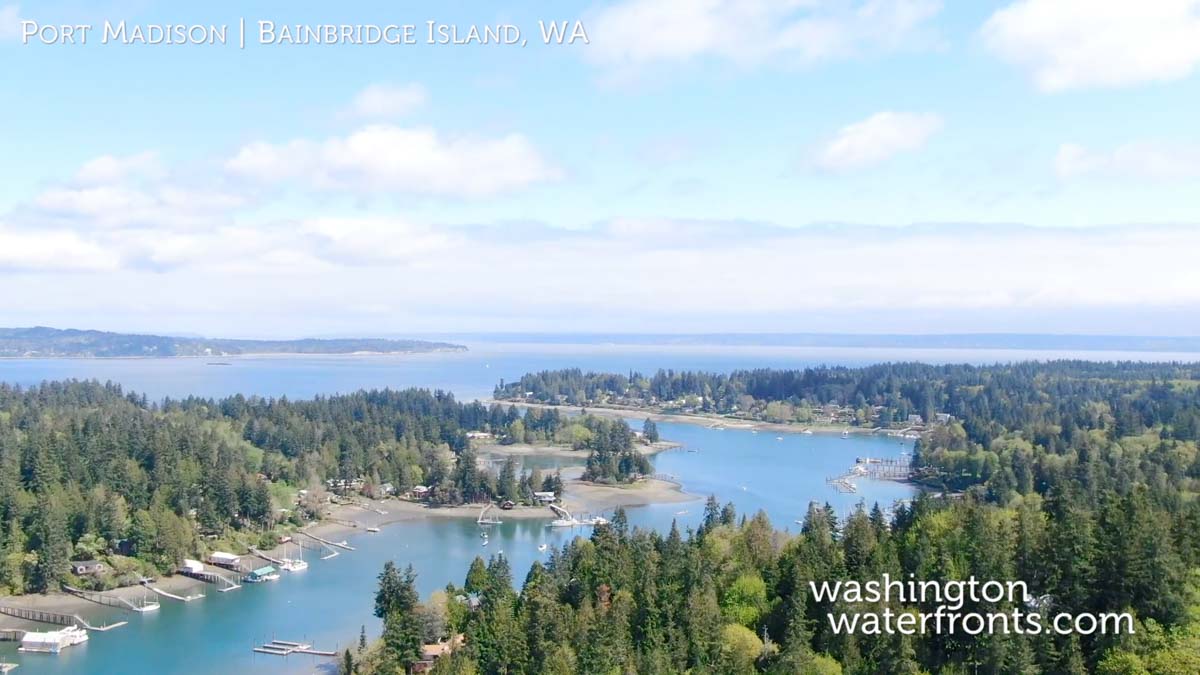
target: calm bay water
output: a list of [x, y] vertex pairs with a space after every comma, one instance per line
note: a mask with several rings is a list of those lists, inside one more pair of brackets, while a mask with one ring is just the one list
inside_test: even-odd
[[[113, 615], [98, 606], [87, 617], [130, 622], [108, 633], [93, 633], [89, 642], [56, 656], [17, 653], [13, 643], [0, 643], [0, 660], [19, 662], [21, 673], [255, 673], [313, 672], [330, 663], [308, 656], [277, 657], [251, 653], [251, 647], [273, 638], [310, 641], [320, 650], [351, 647], [363, 625], [373, 638], [380, 628], [372, 613], [375, 579], [386, 559], [415, 566], [423, 596], [452, 582], [461, 584], [472, 557], [505, 553], [519, 584], [533, 560], [548, 557], [536, 549], [542, 542], [557, 548], [585, 530], [547, 529], [542, 521], [510, 521], [493, 528], [488, 547], [481, 546], [477, 525], [470, 521], [436, 519], [393, 525], [378, 533], [348, 537], [355, 550], [324, 561], [310, 558], [308, 571], [228, 593], [207, 592], [206, 598], [186, 604], [163, 598], [161, 611], [145, 615]], [[529, 371], [566, 367], [619, 372], [665, 368], [725, 371], [753, 367], [795, 367], [824, 363], [851, 365], [900, 360], [986, 363], [1036, 358], [1196, 360], [1196, 355], [1034, 352], [998, 350], [894, 350], [835, 348], [659, 347], [552, 345], [472, 345], [471, 352], [402, 356], [310, 357], [252, 357], [225, 359], [231, 365], [215, 366], [198, 359], [152, 360], [0, 360], [0, 381], [25, 385], [65, 378], [110, 380], [155, 399], [193, 394], [214, 397], [238, 393], [301, 398], [374, 387], [422, 387], [448, 389], [461, 398], [487, 397], [500, 378], [511, 380]], [[843, 515], [861, 501], [887, 505], [911, 495], [911, 488], [897, 483], [860, 481], [858, 495], [836, 494], [823, 480], [848, 468], [856, 456], [895, 457], [912, 445], [885, 438], [759, 433], [736, 429], [718, 430], [696, 425], [661, 423], [662, 436], [685, 446], [654, 457], [656, 471], [678, 476], [688, 492], [734, 502], [740, 514], [765, 509], [777, 526], [795, 528], [810, 501], [828, 501]], [[665, 530], [674, 522], [693, 528], [702, 516], [703, 500], [628, 509], [631, 524]]]

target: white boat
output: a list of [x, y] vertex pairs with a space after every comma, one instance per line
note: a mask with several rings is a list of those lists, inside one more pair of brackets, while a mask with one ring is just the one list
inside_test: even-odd
[[547, 544], [543, 543], [536, 548], [540, 552], [544, 552], [548, 549]]
[[841, 437], [846, 440], [849, 436], [848, 430], [843, 430]]
[[784, 440], [782, 436], [777, 436], [775, 440], [780, 441]]
[[489, 540], [485, 538], [485, 539], [482, 540], [481, 544], [482, 546], [486, 546], [489, 544]]
[[812, 435], [813, 431], [810, 429], [804, 429], [801, 433], [805, 435]]
[[[309, 566], [307, 562], [303, 560], [303, 547], [299, 547], [299, 558], [292, 558], [284, 557], [280, 566], [281, 569], [288, 572], [297, 572], [306, 570]], [[285, 554], [287, 551], [286, 546], [285, 548]]]
[[377, 533], [381, 530], [379, 529], [381, 528], [372, 526], [373, 527], [368, 527], [367, 526], [366, 531], [370, 533]]

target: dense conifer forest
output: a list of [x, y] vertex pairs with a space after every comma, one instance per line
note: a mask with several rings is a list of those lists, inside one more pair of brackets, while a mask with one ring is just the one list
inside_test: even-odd
[[[780, 532], [761, 513], [747, 519], [711, 501], [698, 531], [659, 533], [629, 530], [621, 516], [528, 570], [518, 592], [512, 589], [513, 572], [501, 557], [473, 565], [462, 585], [403, 611], [381, 610], [386, 625], [382, 642], [362, 655], [360, 671], [390, 673], [410, 662], [417, 642], [464, 633], [465, 646], [433, 666], [439, 673], [1130, 673], [1200, 673], [1200, 539], [1199, 366], [1172, 364], [1054, 362], [981, 367], [904, 364], [794, 371], [748, 371], [724, 375], [661, 372], [650, 378], [565, 371], [532, 375], [497, 390], [498, 395], [581, 404], [656, 405], [694, 395], [714, 413], [761, 415], [772, 402], [808, 408], [828, 404], [880, 411], [894, 418], [952, 416], [925, 427], [914, 457], [939, 489], [901, 505], [865, 505], [844, 520], [814, 503], [796, 534]], [[811, 593], [809, 582], [880, 579], [885, 572], [893, 578], [932, 580], [1020, 580], [1028, 584], [1032, 604], [980, 601], [964, 610], [991, 613], [1038, 607], [1042, 614], [1130, 613], [1134, 632], [1072, 635], [953, 631], [920, 635], [850, 635], [834, 633], [826, 614], [883, 607], [832, 603]], [[932, 604], [892, 602], [894, 612], [932, 612]]]
[[194, 398], [153, 402], [115, 386], [89, 382], [53, 382], [26, 389], [0, 384], [0, 591], [14, 594], [57, 590], [63, 580], [78, 585], [98, 581], [69, 578], [68, 561], [103, 557], [114, 571], [103, 579], [105, 585], [133, 584], [143, 575], [173, 570], [183, 558], [196, 556], [215, 540], [269, 541], [275, 527], [297, 525], [320, 516], [324, 497], [351, 483], [367, 494], [383, 495], [385, 485], [398, 494], [419, 484], [430, 488], [425, 499], [436, 505], [503, 499], [531, 502], [533, 490], [563, 490], [558, 476], [518, 471], [511, 461], [495, 472], [481, 469], [467, 432], [489, 433], [501, 443], [557, 442], [573, 446], [596, 467], [595, 479], [618, 480], [633, 433], [624, 422], [538, 411], [523, 416], [516, 408], [457, 402], [450, 394], [416, 389], [373, 391], [299, 401], [236, 396], [218, 400]]

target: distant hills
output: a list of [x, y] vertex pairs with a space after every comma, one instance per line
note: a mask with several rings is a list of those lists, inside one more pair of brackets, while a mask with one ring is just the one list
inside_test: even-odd
[[0, 328], [0, 357], [48, 357], [115, 358], [214, 357], [250, 354], [341, 354], [364, 353], [411, 353], [441, 351], [465, 351], [466, 347], [453, 343], [402, 339], [318, 339], [272, 340], [218, 339], [116, 333], [91, 330], [59, 329], [44, 327]]
[[479, 334], [446, 334], [437, 336], [446, 339], [468, 338], [475, 342], [509, 343], [707, 346], [805, 347], [916, 349], [988, 349], [1090, 351], [1170, 352], [1200, 352], [1200, 336], [1153, 336], [1119, 335], [988, 333], [932, 334], [849, 334], [827, 333], [700, 333], [693, 334], [630, 333], [483, 333]]

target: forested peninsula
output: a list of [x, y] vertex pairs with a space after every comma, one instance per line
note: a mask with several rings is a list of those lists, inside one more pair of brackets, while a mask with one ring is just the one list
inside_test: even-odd
[[442, 351], [465, 351], [466, 347], [457, 344], [416, 340], [378, 339], [369, 338], [271, 340], [217, 339], [117, 333], [89, 330], [61, 329], [42, 327], [25, 328], [0, 328], [0, 358], [45, 358], [49, 357], [92, 358], [219, 357], [223, 356], [281, 354], [339, 354], [372, 353], [385, 354]]
[[[745, 371], [728, 375], [663, 371], [651, 377], [566, 371], [535, 374], [496, 389], [497, 397], [571, 404], [684, 405], [731, 415], [797, 418], [828, 406], [854, 411], [847, 424], [876, 425], [924, 425], [913, 457], [943, 489], [894, 506], [866, 504], [842, 520], [829, 508], [813, 503], [796, 534], [776, 530], [762, 513], [747, 518], [710, 500], [702, 525], [694, 531], [647, 532], [628, 528], [621, 515], [541, 562], [515, 574], [502, 557], [478, 561], [447, 594], [420, 603], [408, 592], [412, 575], [384, 570], [376, 608], [386, 624], [381, 641], [344, 661], [359, 673], [393, 673], [421, 658], [420, 641], [458, 640], [462, 645], [431, 665], [436, 673], [1015, 673], [1200, 673], [1200, 365], [1062, 362], [980, 366], [891, 364], [859, 368]], [[895, 601], [871, 604], [836, 602], [810, 593], [810, 582], [879, 580], [885, 573], [898, 580], [1022, 580], [1030, 589], [1028, 602], [970, 602], [966, 612], [1003, 613], [1035, 607], [1045, 614], [1127, 613], [1133, 617], [1133, 633], [1061, 634], [1000, 631], [870, 635], [835, 633], [826, 617], [830, 612], [933, 612], [933, 603]]]
[[[235, 396], [218, 400], [199, 398], [154, 402], [110, 384], [67, 381], [26, 388], [0, 385], [0, 594], [57, 591], [62, 584], [99, 588], [135, 584], [143, 577], [173, 572], [183, 560], [216, 550], [246, 551], [250, 546], [272, 548], [280, 536], [322, 517], [329, 503], [368, 497], [402, 496], [431, 507], [499, 501], [535, 505], [534, 491], [564, 492], [560, 476], [520, 470], [510, 457], [497, 472], [486, 470], [476, 458], [472, 435], [506, 443], [557, 443], [575, 449], [591, 480], [600, 483], [628, 482], [649, 469], [637, 445], [644, 443], [623, 421], [548, 412], [522, 415], [515, 407], [458, 402], [451, 394], [420, 389], [367, 391], [303, 401]], [[69, 562], [98, 559], [107, 565], [105, 574], [76, 578]]]

